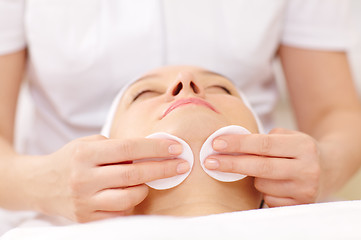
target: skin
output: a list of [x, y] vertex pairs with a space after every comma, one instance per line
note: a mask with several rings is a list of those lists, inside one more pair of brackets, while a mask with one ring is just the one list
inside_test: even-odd
[[[207, 165], [209, 169], [246, 174], [255, 177], [255, 187], [264, 194], [264, 200], [270, 207], [277, 206], [291, 205], [321, 201], [344, 185], [360, 166], [361, 146], [361, 109], [359, 100], [353, 84], [346, 55], [342, 52], [330, 52], [300, 49], [287, 46], [281, 46], [279, 52], [287, 81], [290, 97], [300, 131], [294, 131], [278, 128], [265, 135], [239, 136], [226, 136], [215, 139], [214, 148], [225, 153], [232, 151], [248, 153], [255, 155], [251, 157], [227, 157], [219, 156], [211, 158]], [[216, 140], [223, 140], [222, 148], [216, 145]]]
[[[255, 187], [261, 192], [265, 193], [265, 201], [272, 206], [277, 206], [305, 202], [300, 196], [308, 195], [307, 200], [311, 202], [328, 195], [337, 190], [356, 172], [360, 165], [361, 149], [359, 145], [361, 141], [361, 107], [352, 80], [345, 53], [339, 52], [316, 51], [285, 46], [281, 46], [279, 51], [297, 121], [301, 131], [306, 133], [289, 131], [285, 129], [275, 130], [268, 135], [261, 135], [254, 137], [252, 145], [263, 146], [253, 151], [259, 156], [258, 161], [243, 159], [244, 164], [238, 159], [229, 160], [235, 163], [230, 166], [218, 155], [215, 167], [228, 171], [241, 172], [238, 166], [242, 165], [243, 173], [255, 176]], [[122, 215], [126, 211], [136, 205], [129, 197], [132, 191], [108, 191], [108, 195], [95, 201], [96, 191], [105, 189], [97, 185], [107, 181], [112, 174], [117, 180], [121, 178], [124, 184], [130, 186], [136, 182], [129, 176], [135, 176], [140, 182], [147, 182], [152, 178], [156, 179], [165, 172], [169, 175], [175, 175], [178, 162], [174, 161], [148, 165], [138, 165], [126, 170], [123, 165], [113, 165], [105, 169], [94, 163], [120, 162], [114, 156], [100, 157], [109, 151], [115, 152], [118, 157], [124, 152], [138, 154], [132, 151], [141, 145], [147, 150], [148, 155], [168, 155], [170, 143], [166, 141], [139, 141], [126, 142], [119, 140], [108, 140], [100, 136], [93, 136], [73, 141], [49, 156], [27, 156], [16, 153], [12, 145], [16, 103], [27, 57], [25, 50], [12, 54], [0, 56], [0, 151], [0, 207], [14, 210], [34, 210], [50, 214], [63, 216], [78, 222], [84, 222]], [[280, 156], [286, 156], [287, 149], [297, 149], [305, 143], [309, 143], [308, 155], [304, 158], [289, 159], [294, 163], [303, 163], [296, 167], [275, 163], [268, 153], [274, 151]], [[239, 139], [222, 136], [230, 148], [242, 149], [243, 152], [252, 151], [250, 147], [245, 148]], [[298, 171], [309, 167], [312, 161], [311, 182]], [[293, 171], [292, 180], [282, 180], [277, 173]], [[146, 197], [148, 188], [140, 186], [141, 197]], [[294, 139], [288, 147], [283, 146], [287, 137]], [[96, 211], [112, 205], [112, 211]], [[73, 177], [79, 175], [82, 170], [82, 182]], [[126, 158], [132, 159], [139, 156], [132, 155]], [[149, 175], [139, 174], [146, 171]], [[100, 170], [96, 175], [94, 169]], [[281, 161], [289, 158], [281, 157]], [[271, 174], [274, 178], [266, 178]], [[251, 168], [254, 174], [249, 174]], [[161, 173], [154, 170], [161, 169]], [[95, 182], [98, 187], [93, 187]]]
[[[107, 218], [126, 215], [130, 213], [135, 205], [139, 204], [148, 195], [148, 188], [143, 183], [180, 174], [187, 171], [187, 167], [177, 169], [178, 165], [185, 162], [184, 160], [170, 160], [161, 162], [145, 163], [134, 165], [126, 165], [121, 163], [144, 158], [173, 158], [180, 154], [181, 149], [176, 142], [167, 140], [139, 138], [125, 141], [116, 139], [110, 140], [100, 135], [95, 135], [74, 140], [52, 154], [41, 156], [29, 156], [16, 153], [12, 145], [16, 102], [26, 61], [26, 50], [20, 52], [0, 57], [0, 94], [1, 98], [0, 106], [1, 116], [5, 116], [0, 121], [0, 179], [0, 207], [12, 210], [34, 210], [50, 215], [62, 216], [76, 222], [87, 222]], [[135, 151], [141, 146], [143, 151]], [[145, 172], [149, 173], [147, 175], [141, 174]]]
[[[201, 167], [199, 159], [199, 152], [206, 139], [219, 128], [230, 125], [241, 125], [253, 133], [258, 133], [257, 124], [252, 114], [244, 104], [235, 87], [229, 80], [224, 77], [197, 67], [185, 66], [167, 66], [152, 71], [145, 75], [127, 90], [120, 101], [114, 119], [110, 134], [111, 138], [128, 139], [135, 137], [144, 137], [155, 132], [167, 132], [180, 138], [187, 142], [193, 151], [194, 159], [193, 169], [184, 182], [176, 187], [168, 190], [158, 190], [150, 189], [148, 197], [135, 208], [134, 214], [157, 214], [187, 216], [194, 216], [252, 209], [260, 207], [261, 194], [254, 189], [253, 178], [248, 177], [240, 181], [229, 183], [220, 182], [207, 175]], [[163, 113], [176, 101], [191, 98], [202, 99], [213, 106], [218, 111], [216, 112], [202, 105], [190, 104], [179, 106], [163, 117]]]

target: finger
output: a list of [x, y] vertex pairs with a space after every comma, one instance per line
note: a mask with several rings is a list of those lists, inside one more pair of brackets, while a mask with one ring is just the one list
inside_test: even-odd
[[125, 211], [134, 207], [143, 201], [147, 197], [149, 188], [144, 185], [138, 185], [140, 186], [135, 186], [122, 189], [123, 188], [111, 189], [106, 189], [99, 192], [94, 195], [91, 201], [90, 205], [98, 211], [107, 211], [116, 212]]
[[147, 158], [169, 158], [181, 154], [182, 150], [182, 146], [177, 142], [172, 140], [164, 139], [156, 139], [139, 138], [135, 139], [126, 139], [128, 140], [111, 139], [103, 141], [93, 142], [94, 148], [101, 150], [96, 152], [96, 156], [92, 156], [95, 160], [97, 165], [101, 165], [108, 164], [118, 163], [126, 161], [130, 161]]
[[76, 140], [83, 141], [96, 141], [108, 139], [102, 135], [97, 134], [95, 135], [87, 136], [79, 138]]
[[92, 211], [86, 214], [84, 214], [84, 213], [79, 216], [74, 216], [74, 218], [72, 220], [79, 223], [83, 223], [100, 220], [111, 218], [113, 218], [123, 216], [127, 216], [132, 214], [133, 208], [123, 211], [115, 211], [111, 212], [107, 211]]
[[97, 183], [99, 188], [109, 188], [124, 187], [133, 186], [146, 183], [155, 180], [160, 179], [167, 178], [188, 172], [190, 167], [189, 163], [181, 159], [172, 159], [170, 160], [154, 161], [142, 162], [130, 164], [109, 165], [100, 167], [97, 168], [95, 175], [96, 178], [102, 180]]
[[271, 195], [275, 197], [284, 198], [291, 198], [297, 200], [298, 204], [305, 203], [314, 203], [317, 197], [318, 191], [317, 187], [311, 184], [305, 184], [301, 185], [294, 181], [286, 180], [273, 180], [269, 179], [255, 178], [254, 183], [255, 188], [266, 195]]
[[83, 220], [84, 221], [77, 221], [80, 222], [86, 222], [102, 220], [112, 218], [124, 216], [130, 215], [126, 212], [128, 211], [111, 212], [101, 211], [96, 211], [92, 213], [91, 214], [88, 218]]
[[283, 198], [277, 197], [270, 195], [264, 195], [264, 200], [266, 204], [270, 207], [274, 207], [289, 206], [301, 204], [294, 199], [292, 198]]
[[297, 191], [295, 191], [295, 184], [293, 181], [287, 180], [278, 180], [259, 178], [255, 178], [254, 181], [254, 185], [256, 189], [266, 195], [271, 195], [277, 197], [283, 198], [286, 197], [290, 197], [294, 198], [295, 196], [292, 194]]
[[262, 178], [284, 180], [291, 179], [297, 173], [298, 165], [299, 163], [293, 159], [281, 158], [275, 158], [253, 155], [213, 155], [205, 160], [205, 167], [211, 170], [215, 170], [223, 172], [239, 173], [242, 174]]
[[216, 138], [213, 142], [213, 148], [217, 151], [224, 153], [241, 153], [277, 157], [284, 157], [295, 158], [304, 151], [304, 145], [307, 140], [308, 143], [307, 135], [299, 134], [298, 135], [292, 134], [248, 134], [246, 135], [224, 135]]
[[297, 134], [295, 133], [299, 134], [299, 132], [298, 131], [282, 128], [274, 128], [268, 133], [271, 134]]

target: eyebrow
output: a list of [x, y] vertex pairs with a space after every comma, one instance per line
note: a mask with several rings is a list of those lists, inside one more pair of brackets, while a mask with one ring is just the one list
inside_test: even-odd
[[[235, 83], [227, 77], [219, 73], [212, 71], [206, 70], [202, 70], [198, 72], [198, 73], [206, 75], [212, 75], [224, 78], [231, 82], [233, 84]], [[143, 81], [152, 78], [159, 77], [162, 75], [160, 74], [148, 74], [139, 78], [130, 85], [129, 87], [141, 81]]]
[[158, 77], [161, 75], [157, 74], [149, 74], [144, 76], [143, 76], [139, 78], [130, 85], [129, 87], [133, 85], [134, 85], [134, 84], [139, 82], [150, 78]]
[[229, 81], [233, 84], [235, 83], [228, 77], [224, 75], [217, 72], [205, 70], [201, 70], [200, 73], [202, 74], [209, 75], [213, 75], [221, 77], [228, 80]]

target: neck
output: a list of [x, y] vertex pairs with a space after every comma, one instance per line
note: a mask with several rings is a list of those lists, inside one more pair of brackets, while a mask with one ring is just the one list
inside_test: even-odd
[[[135, 209], [135, 214], [152, 214], [163, 215], [186, 216], [195, 216], [229, 212], [253, 209], [259, 206], [261, 199], [260, 195], [253, 186], [253, 178], [247, 177], [239, 181], [227, 183], [218, 181], [212, 178], [205, 173], [201, 167], [199, 161], [199, 152], [204, 140], [196, 139], [200, 141], [193, 141], [191, 146], [195, 159], [194, 165], [191, 173], [185, 181], [176, 187], [168, 190], [158, 190], [150, 189], [148, 197], [139, 205]], [[189, 139], [184, 139], [189, 143]]]

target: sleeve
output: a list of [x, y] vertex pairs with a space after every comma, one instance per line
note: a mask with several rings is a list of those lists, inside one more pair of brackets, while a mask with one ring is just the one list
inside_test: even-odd
[[286, 45], [298, 47], [325, 50], [332, 50], [341, 51], [348, 50], [355, 40], [355, 33], [352, 28], [349, 7], [349, 0], [289, 0], [285, 15], [283, 31], [281, 38], [281, 43]]
[[0, 0], [0, 55], [11, 53], [19, 50], [23, 49], [26, 45], [24, 30], [24, 0]]

